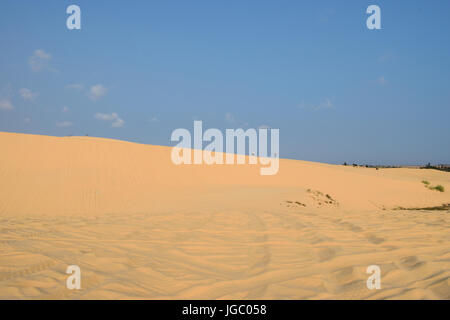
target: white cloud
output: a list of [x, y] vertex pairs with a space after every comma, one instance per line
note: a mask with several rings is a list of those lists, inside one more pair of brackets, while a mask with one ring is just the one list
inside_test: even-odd
[[383, 85], [387, 84], [387, 81], [384, 76], [380, 76], [377, 81], [379, 83], [377, 84]]
[[21, 88], [19, 91], [19, 93], [24, 100], [27, 101], [32, 101], [37, 97], [37, 93], [33, 93], [30, 89], [26, 88]]
[[124, 120], [120, 118], [118, 114], [114, 112], [114, 113], [109, 114], [101, 113], [97, 113], [93, 116], [98, 120], [110, 122], [112, 127], [122, 127], [124, 124]]
[[318, 110], [329, 109], [333, 107], [333, 103], [330, 98], [325, 98], [323, 101], [318, 104], [305, 104], [303, 101], [298, 107], [301, 109], [308, 109], [316, 111]]
[[72, 126], [73, 124], [72, 122], [68, 121], [61, 121], [63, 122], [58, 122], [57, 121], [56, 126], [61, 128], [68, 127]]
[[36, 49], [33, 54], [28, 61], [31, 69], [36, 72], [40, 71], [48, 66], [48, 63], [52, 58], [51, 54], [48, 53], [41, 49]]
[[10, 100], [4, 99], [0, 99], [0, 110], [8, 111], [9, 110], [13, 110], [14, 108], [14, 107], [11, 102]]
[[116, 113], [109, 114], [100, 113], [96, 113], [94, 117], [99, 120], [106, 121], [111, 121], [115, 119], [115, 118], [114, 114]]
[[24, 122], [27, 123], [31, 123], [31, 118], [30, 117], [26, 117], [25, 119], [24, 117]]
[[91, 99], [95, 101], [99, 99], [107, 93], [108, 89], [104, 86], [100, 84], [95, 85], [90, 87], [89, 95]]
[[68, 112], [70, 109], [66, 106], [64, 106], [61, 111], [64, 113]]
[[44, 59], [48, 60], [52, 58], [52, 56], [50, 54], [45, 52], [45, 51], [41, 49], [36, 49], [34, 53], [36, 57], [41, 58], [39, 59]]
[[333, 106], [333, 105], [332, 101], [328, 98], [326, 98], [322, 103], [317, 106], [317, 109], [325, 109], [332, 108]]
[[79, 84], [75, 83], [74, 84], [70, 84], [66, 85], [66, 87], [67, 89], [80, 90], [80, 91], [84, 89], [84, 85], [83, 84]]

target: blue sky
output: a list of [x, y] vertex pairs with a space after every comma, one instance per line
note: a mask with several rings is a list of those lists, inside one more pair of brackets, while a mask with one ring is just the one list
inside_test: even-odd
[[[127, 1], [41, 1], [1, 0], [0, 8], [0, 131], [55, 135], [89, 135], [162, 145], [174, 145], [169, 138], [175, 128], [192, 128], [194, 119], [203, 120], [203, 128], [257, 128], [263, 125], [280, 129], [280, 157], [332, 163], [407, 164], [450, 163], [450, 1], [442, 1]], [[82, 30], [66, 29], [66, 8], [71, 4], [80, 5], [82, 14]], [[366, 9], [371, 3], [381, 6], [382, 30], [368, 30]]]

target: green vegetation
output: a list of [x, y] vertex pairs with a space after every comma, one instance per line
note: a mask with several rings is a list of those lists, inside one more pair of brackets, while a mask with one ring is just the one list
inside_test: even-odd
[[445, 190], [444, 186], [440, 185], [432, 186], [429, 184], [431, 183], [425, 180], [422, 181], [422, 182], [426, 188], [427, 188], [431, 190], [442, 192], [446, 191]]
[[445, 189], [442, 185], [439, 185], [435, 186], [429, 187], [430, 190], [436, 190], [434, 191], [444, 192], [445, 190]]

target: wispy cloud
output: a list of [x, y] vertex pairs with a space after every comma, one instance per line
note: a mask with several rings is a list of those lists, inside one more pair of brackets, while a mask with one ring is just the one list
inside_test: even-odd
[[32, 122], [30, 121], [32, 121], [30, 117], [26, 117], [25, 119], [24, 117], [24, 122], [28, 124]]
[[68, 112], [70, 110], [67, 106], [63, 106], [62, 110], [60, 110], [64, 113]]
[[32, 101], [37, 97], [37, 93], [33, 93], [30, 89], [26, 88], [21, 88], [19, 91], [20, 96], [26, 101]]
[[123, 127], [124, 123], [124, 119], [120, 118], [118, 114], [114, 112], [114, 113], [109, 114], [101, 113], [97, 113], [93, 116], [98, 120], [109, 122], [111, 122], [111, 127], [115, 127], [115, 128], [119, 127]]
[[384, 76], [380, 76], [377, 81], [379, 85], [383, 85], [382, 86], [387, 84], [387, 81]]
[[48, 67], [48, 63], [52, 58], [51, 54], [48, 53], [41, 49], [37, 49], [29, 59], [29, 65], [32, 70], [33, 71], [37, 72], [42, 70]]
[[246, 127], [248, 126], [248, 122], [242, 122], [237, 119], [232, 113], [229, 112], [225, 114], [225, 122], [231, 125], [235, 126]]
[[11, 101], [7, 99], [0, 99], [0, 110], [7, 111], [15, 109]]
[[332, 101], [328, 98], [326, 98], [323, 102], [318, 105], [316, 109], [318, 110], [321, 109], [325, 109], [332, 108], [333, 106], [333, 105]]
[[0, 110], [7, 111], [9, 111], [15, 109], [15, 107], [12, 102], [11, 99], [14, 90], [10, 84], [9, 84], [0, 89]]
[[69, 121], [61, 121], [63, 122], [58, 122], [57, 121], [56, 126], [62, 128], [69, 127], [73, 125], [73, 123]]
[[37, 49], [36, 51], [35, 49], [34, 55], [39, 58], [42, 59], [48, 60], [52, 58], [51, 54], [48, 53], [41, 49]]
[[90, 87], [89, 93], [89, 97], [94, 101], [95, 101], [106, 95], [106, 94], [108, 90], [106, 87], [101, 84], [97, 84]]
[[301, 109], [308, 109], [316, 111], [321, 110], [333, 108], [333, 103], [330, 98], [325, 98], [323, 101], [317, 104], [308, 104], [304, 102], [300, 103], [298, 107]]

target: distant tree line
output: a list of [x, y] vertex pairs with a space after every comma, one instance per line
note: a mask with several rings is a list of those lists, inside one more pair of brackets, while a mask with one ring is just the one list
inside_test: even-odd
[[[450, 165], [431, 165], [431, 163], [426, 164], [428, 165], [422, 166], [418, 166], [415, 168], [426, 169], [433, 169], [443, 171], [450, 172]], [[354, 163], [351, 166], [356, 167], [362, 167], [379, 169], [380, 168], [401, 168], [406, 166], [383, 165], [369, 165], [367, 164], [361, 165]], [[344, 162], [343, 165], [346, 166], [350, 166], [347, 162]]]
[[443, 171], [450, 172], [450, 165], [431, 165], [431, 163], [429, 163], [425, 166], [421, 167], [421, 169], [433, 169]]

